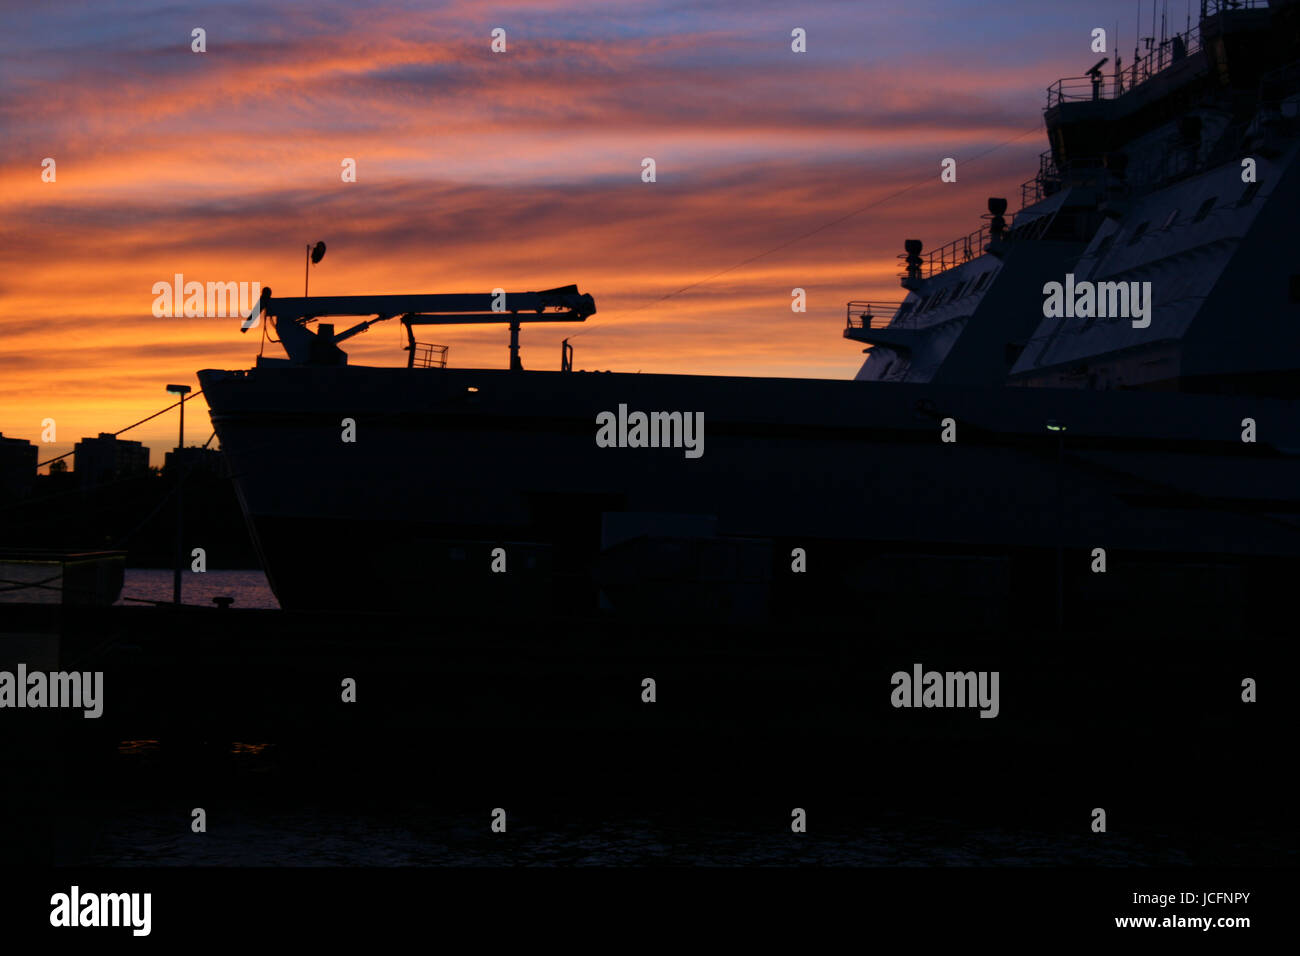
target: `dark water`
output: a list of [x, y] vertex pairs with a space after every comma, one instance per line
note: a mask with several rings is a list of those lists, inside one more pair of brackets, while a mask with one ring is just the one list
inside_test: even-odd
[[242, 812], [213, 824], [208, 834], [197, 835], [159, 826], [159, 812], [137, 812], [123, 817], [86, 862], [92, 865], [285, 866], [736, 865], [920, 866], [1031, 865], [1181, 865], [1194, 863], [1199, 856], [1174, 847], [1124, 840], [1106, 845], [1081, 837], [1066, 841], [1044, 834], [992, 829], [974, 832], [955, 821], [886, 815], [881, 823], [852, 832], [817, 833], [815, 817], [812, 832], [798, 835], [782, 831], [778, 820], [770, 831], [754, 831], [752, 821], [702, 817], [689, 826], [638, 815], [539, 826], [528, 821], [509, 822], [506, 834], [490, 834], [486, 812], [478, 826], [438, 816], [436, 808], [396, 808], [382, 815], [348, 814], [321, 807], [303, 807], [290, 814], [255, 816]]
[[[213, 597], [230, 596], [235, 598], [234, 608], [279, 609], [279, 604], [271, 590], [264, 572], [257, 570], [215, 570], [199, 573], [187, 570], [182, 573], [182, 603], [211, 606]], [[126, 569], [122, 591], [118, 604], [129, 604], [150, 601], [170, 602], [173, 598], [173, 571], [164, 569]]]
[[[641, 763], [617, 769], [618, 752], [636, 748], [618, 733], [598, 744], [570, 745], [568, 765], [534, 751], [567, 744], [546, 732], [527, 740], [510, 730], [454, 733], [383, 732], [378, 736], [338, 735], [324, 726], [260, 739], [144, 739], [101, 742], [92, 752], [65, 755], [64, 779], [50, 793], [86, 793], [89, 798], [48, 807], [58, 864], [103, 866], [512, 866], [733, 865], [918, 866], [1242, 866], [1297, 865], [1295, 825], [1278, 830], [1279, 813], [1226, 811], [1179, 784], [1156, 798], [1120, 772], [1104, 799], [1094, 779], [1051, 790], [1030, 772], [1009, 783], [991, 766], [958, 772], [936, 756], [932, 779], [907, 791], [885, 755], [867, 750], [844, 752], [829, 744], [799, 767], [850, 766], [815, 785], [768, 744], [721, 739], [687, 745], [696, 752], [678, 765], [670, 743]], [[184, 576], [184, 603], [207, 604], [213, 596], [232, 595], [236, 607], [276, 608], [275, 599], [259, 571], [214, 571]], [[167, 570], [128, 570], [123, 596], [170, 601], [173, 576]], [[1143, 819], [1115, 812], [1105, 835], [1090, 832], [1088, 810], [1098, 802], [1125, 809], [1147, 804]], [[448, 755], [455, 738], [482, 758], [461, 764]], [[500, 805], [508, 812], [506, 833], [491, 832], [492, 810]], [[791, 809], [807, 810], [807, 833], [791, 833]], [[207, 833], [191, 832], [191, 810], [207, 811]], [[227, 687], [236, 703], [244, 689], [236, 669]], [[744, 768], [757, 783], [733, 782], [733, 768]], [[736, 754], [747, 745], [749, 764]], [[932, 795], [918, 803], [908, 793]]]
[[[1266, 865], [1296, 862], [1295, 854], [1262, 832], [1225, 839], [1192, 829], [1113, 827], [1108, 834], [1089, 833], [1085, 814], [1077, 814], [1070, 831], [1042, 820], [991, 822], [996, 813], [966, 805], [962, 819], [923, 808], [882, 808], [878, 799], [808, 800], [807, 833], [790, 832], [790, 804], [771, 799], [745, 803], [682, 788], [655, 788], [630, 803], [626, 791], [607, 800], [597, 794], [541, 795], [535, 787], [503, 788], [507, 832], [491, 832], [494, 801], [465, 798], [475, 787], [433, 777], [433, 784], [412, 784], [405, 773], [387, 779], [370, 763], [350, 764], [345, 746], [288, 761], [273, 742], [231, 742], [221, 753], [209, 742], [202, 757], [149, 740], [122, 741], [107, 761], [117, 798], [81, 817], [85, 831], [59, 862], [100, 866], [590, 866], [655, 865], [742, 866], [1101, 866]], [[207, 833], [191, 832], [191, 811], [199, 805], [207, 812]], [[294, 766], [303, 759], [316, 765], [310, 772]]]

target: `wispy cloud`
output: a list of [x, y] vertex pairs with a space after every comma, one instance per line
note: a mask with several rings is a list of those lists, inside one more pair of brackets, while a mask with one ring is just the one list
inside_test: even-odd
[[[576, 334], [579, 366], [667, 371], [851, 377], [862, 355], [839, 335], [844, 300], [865, 296], [898, 299], [895, 255], [908, 235], [934, 245], [974, 228], [989, 194], [1015, 196], [1044, 145], [1033, 130], [1047, 82], [1089, 65], [1088, 34], [1130, 5], [1108, 0], [1080, 11], [1056, 5], [920, 0], [906, 4], [647, 2], [386, 2], [371, 6], [328, 0], [311, 3], [220, 2], [193, 9], [166, 4], [51, 2], [7, 8], [0, 62], [0, 432], [36, 438], [42, 417], [59, 417], [61, 441], [120, 427], [166, 403], [161, 387], [206, 366], [247, 367], [259, 342], [233, 319], [155, 319], [151, 286], [178, 273], [199, 281], [258, 281], [282, 293], [299, 290], [304, 243], [326, 238], [331, 250], [311, 281], [319, 294], [540, 288], [573, 281], [596, 297], [599, 313], [584, 329], [527, 331], [524, 356], [533, 367], [555, 367], [560, 337]], [[456, 365], [501, 365], [504, 341], [495, 329], [440, 329]], [[396, 332], [380, 326], [348, 343], [355, 362], [400, 363]], [[865, 212], [663, 302], [656, 300], [856, 210]], [[972, 157], [1011, 139], [1010, 145], [960, 169], [957, 185], [938, 183], [939, 159]], [[141, 430], [148, 441], [166, 444], [171, 427], [158, 421]], [[807, 29], [809, 53], [790, 53], [790, 30]], [[507, 29], [508, 53], [489, 51], [490, 30]], [[789, 311], [794, 286], [808, 290], [809, 312]], [[207, 30], [207, 54], [189, 50], [193, 27]], [[358, 183], [340, 181], [343, 158], [357, 160]], [[658, 182], [640, 182], [641, 159], [658, 163]], [[56, 159], [58, 182], [42, 183], [40, 162]], [[923, 185], [890, 202], [872, 205], [917, 182]]]

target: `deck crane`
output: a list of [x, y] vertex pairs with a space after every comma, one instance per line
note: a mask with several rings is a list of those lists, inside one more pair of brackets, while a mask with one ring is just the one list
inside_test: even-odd
[[[407, 331], [408, 368], [414, 366], [416, 351], [413, 326], [502, 323], [510, 325], [510, 370], [523, 371], [519, 353], [519, 326], [526, 322], [582, 322], [597, 311], [591, 294], [579, 294], [576, 284], [537, 292], [472, 294], [409, 294], [302, 297], [273, 297], [271, 288], [263, 288], [257, 311], [276, 330], [288, 360], [259, 357], [258, 364], [319, 365], [347, 365], [347, 355], [337, 344], [380, 322], [399, 316]], [[321, 318], [374, 316], [336, 334], [333, 323], [319, 323], [316, 332], [307, 327], [308, 323]], [[251, 317], [244, 322], [242, 332], [252, 326]]]

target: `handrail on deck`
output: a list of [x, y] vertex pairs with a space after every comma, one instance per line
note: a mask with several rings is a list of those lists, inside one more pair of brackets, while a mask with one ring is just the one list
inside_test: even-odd
[[[963, 236], [933, 250], [921, 253], [921, 278], [928, 278], [976, 258], [984, 253], [986, 244], [991, 240], [991, 233], [987, 223], [970, 234]], [[906, 271], [899, 273], [900, 278], [906, 278], [909, 274]]]
[[854, 300], [847, 303], [846, 310], [846, 329], [879, 329], [887, 327], [903, 304], [896, 301], [891, 302]]
[[1040, 154], [1040, 168], [1037, 175], [1021, 185], [1021, 210], [1054, 194], [1066, 184], [1095, 183], [1106, 170], [1106, 158], [1101, 156], [1074, 158], [1067, 163], [1064, 169], [1057, 166], [1051, 149]]
[[[1199, 51], [1203, 45], [1199, 23], [1181, 34], [1174, 34], [1157, 43], [1154, 37], [1140, 38], [1146, 45], [1146, 56], [1136, 49], [1134, 62], [1128, 68], [1120, 68], [1120, 57], [1114, 59], [1114, 67], [1109, 74], [1086, 75], [1059, 79], [1048, 88], [1047, 109], [1069, 102], [1082, 102], [1114, 99], [1146, 82], [1177, 62]], [[1202, 5], [1202, 16], [1224, 12], [1268, 7], [1268, 0], [1206, 0]]]

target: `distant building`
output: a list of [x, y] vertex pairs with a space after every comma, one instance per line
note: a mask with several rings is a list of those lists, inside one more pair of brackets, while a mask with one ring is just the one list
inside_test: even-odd
[[9, 498], [19, 498], [28, 496], [35, 482], [38, 453], [37, 447], [27, 440], [12, 438], [6, 438], [0, 433], [0, 497]]
[[[189, 446], [180, 450], [180, 461], [187, 473], [205, 472], [218, 476], [224, 476], [223, 466], [224, 460], [220, 451], [196, 446]], [[163, 474], [170, 475], [176, 468], [178, 452], [169, 450], [165, 455]]]
[[70, 469], [68, 457], [52, 462], [47, 474], [37, 474], [32, 497], [38, 498], [65, 493], [77, 488], [77, 477]]
[[118, 439], [108, 433], [100, 433], [97, 438], [84, 438], [74, 446], [74, 472], [79, 478], [79, 483], [83, 488], [118, 478], [149, 473], [149, 449], [140, 442]]

